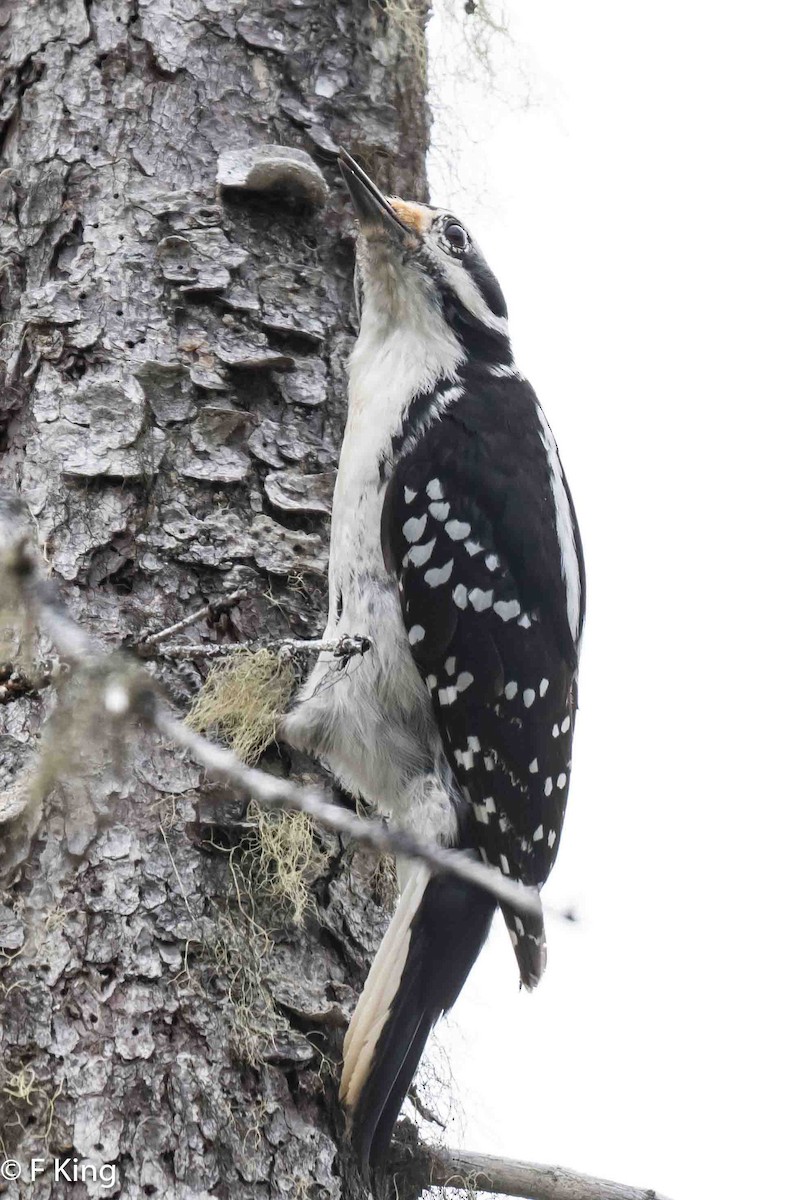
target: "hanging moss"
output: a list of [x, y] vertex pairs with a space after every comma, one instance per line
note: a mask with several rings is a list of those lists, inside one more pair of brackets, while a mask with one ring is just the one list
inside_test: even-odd
[[220, 736], [243, 761], [253, 764], [275, 739], [278, 721], [285, 711], [295, 685], [294, 673], [290, 662], [267, 649], [253, 651], [245, 650], [215, 662], [187, 717], [187, 724], [201, 732], [213, 732]]

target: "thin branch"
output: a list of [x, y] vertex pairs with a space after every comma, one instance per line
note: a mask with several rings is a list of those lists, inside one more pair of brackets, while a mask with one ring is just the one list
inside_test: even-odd
[[357, 655], [362, 655], [371, 649], [371, 640], [363, 635], [343, 635], [337, 639], [312, 639], [306, 640], [286, 638], [274, 643], [267, 643], [268, 647], [284, 652], [313, 652], [317, 653], [326, 652], [332, 653], [334, 657], [345, 660]]
[[558, 1166], [544, 1165], [459, 1150], [434, 1149], [419, 1144], [414, 1151], [414, 1160], [410, 1168], [416, 1177], [417, 1166], [421, 1168], [421, 1177], [430, 1185], [464, 1191], [475, 1190], [503, 1196], [521, 1197], [527, 1200], [668, 1200], [665, 1196], [651, 1189], [641, 1189], [586, 1175]]
[[[240, 643], [214, 643], [179, 644], [163, 646], [159, 645], [156, 651], [159, 657], [177, 660], [187, 660], [210, 659], [222, 657], [228, 657], [247, 652], [251, 653], [260, 647], [250, 642]], [[150, 645], [142, 644], [137, 649], [150, 650]]]
[[381, 820], [360, 818], [349, 810], [330, 802], [320, 790], [302, 787], [247, 766], [233, 753], [191, 730], [167, 708], [148, 675], [111, 657], [71, 618], [52, 584], [43, 578], [30, 535], [3, 527], [0, 521], [0, 547], [4, 548], [0, 569], [6, 583], [14, 580], [26, 610], [37, 614], [39, 627], [45, 632], [63, 660], [78, 669], [107, 667], [104, 700], [109, 717], [119, 721], [144, 721], [187, 750], [192, 757], [216, 775], [241, 788], [268, 805], [306, 813], [323, 826], [380, 852], [421, 860], [433, 873], [448, 872], [482, 889], [519, 912], [541, 917], [541, 904], [538, 891], [502, 876], [498, 870], [473, 860], [461, 852], [445, 849], [434, 843], [421, 841], [405, 830], [388, 828]]
[[[262, 643], [236, 643], [218, 644], [214, 643], [182, 644], [171, 646], [159, 646], [158, 654], [163, 657], [179, 660], [190, 660], [231, 656], [239, 653], [265, 649], [271, 650], [281, 655], [328, 652], [338, 659], [345, 661], [352, 657], [366, 653], [371, 647], [370, 639], [364, 636], [353, 636], [345, 635], [338, 639], [311, 639], [307, 640], [288, 638]], [[149, 649], [151, 644], [141, 643], [142, 648]]]
[[222, 612], [234, 606], [247, 596], [247, 589], [241, 588], [218, 601], [209, 603], [202, 608], [190, 614], [174, 624], [159, 631], [150, 634], [141, 639], [137, 646], [146, 647], [154, 646], [173, 637], [201, 620], [212, 619]]

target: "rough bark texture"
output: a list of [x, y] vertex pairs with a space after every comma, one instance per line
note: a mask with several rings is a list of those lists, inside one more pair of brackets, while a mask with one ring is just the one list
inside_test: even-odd
[[[0, 482], [26, 499], [53, 573], [75, 617], [110, 646], [124, 646], [241, 587], [247, 595], [230, 613], [186, 631], [189, 642], [313, 637], [324, 625], [327, 514], [345, 411], [345, 364], [353, 336], [351, 304], [352, 223], [331, 155], [338, 141], [357, 153], [390, 191], [423, 196], [427, 123], [422, 66], [409, 33], [366, 0], [10, 0], [0, 12], [4, 75], [0, 103]], [[289, 918], [274, 889], [241, 894], [253, 865], [240, 855], [246, 798], [222, 793], [173, 750], [146, 737], [122, 749], [106, 739], [88, 681], [79, 680], [70, 723], [50, 737], [49, 776], [24, 790], [55, 691], [36, 660], [13, 677], [0, 663], [0, 1022], [0, 1153], [22, 1161], [54, 1154], [117, 1166], [117, 1187], [41, 1179], [9, 1184], [10, 1196], [237, 1197], [358, 1198], [367, 1192], [348, 1160], [335, 1093], [341, 1034], [385, 917], [373, 861], [319, 838], [328, 860], [303, 925]], [[207, 664], [161, 661], [152, 667], [183, 706], [201, 685]]]

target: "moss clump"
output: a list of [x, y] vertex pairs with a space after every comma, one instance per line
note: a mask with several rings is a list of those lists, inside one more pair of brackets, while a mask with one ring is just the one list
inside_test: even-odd
[[290, 661], [265, 648], [253, 652], [245, 650], [215, 662], [187, 717], [187, 723], [199, 732], [214, 730], [244, 762], [253, 764], [275, 739], [278, 723], [285, 710], [295, 685], [294, 673]]
[[258, 909], [285, 923], [301, 924], [310, 903], [310, 884], [324, 872], [330, 857], [318, 844], [311, 819], [302, 813], [265, 810], [253, 801], [247, 812], [248, 835], [241, 848], [240, 870], [246, 879], [249, 893]]

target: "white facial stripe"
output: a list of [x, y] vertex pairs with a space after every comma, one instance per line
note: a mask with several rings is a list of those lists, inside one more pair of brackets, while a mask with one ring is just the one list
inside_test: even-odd
[[507, 336], [508, 332], [508, 323], [506, 318], [495, 315], [488, 306], [477, 285], [462, 264], [448, 256], [442, 251], [435, 247], [437, 262], [447, 282], [468, 311], [483, 324], [492, 329]]

